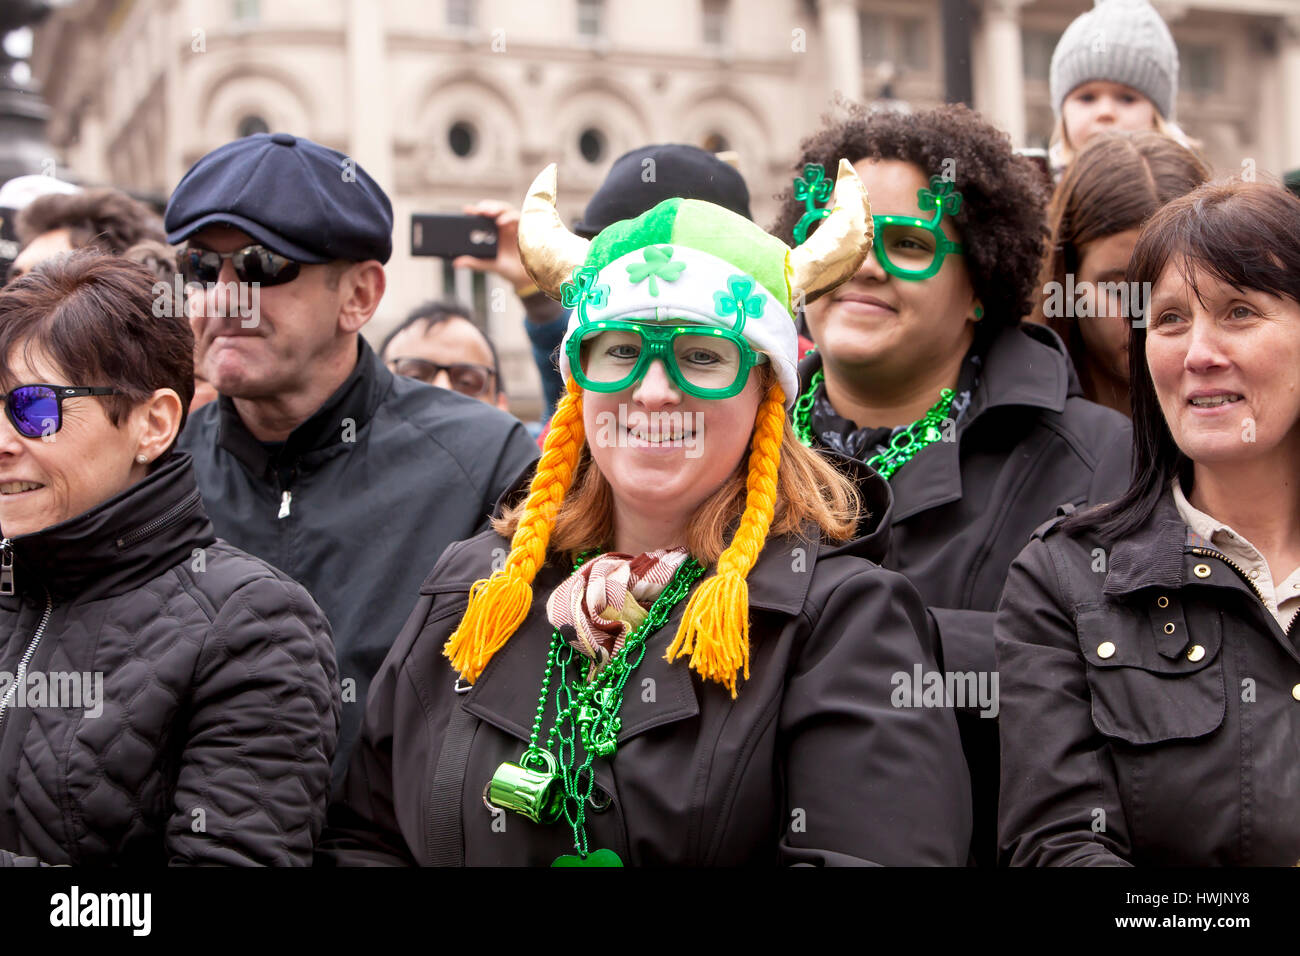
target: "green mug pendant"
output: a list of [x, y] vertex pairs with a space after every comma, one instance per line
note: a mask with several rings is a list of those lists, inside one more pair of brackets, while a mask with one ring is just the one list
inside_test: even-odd
[[[565, 797], [562, 782], [556, 773], [556, 761], [548, 751], [531, 748], [523, 753], [518, 764], [507, 761], [502, 763], [489, 781], [485, 795], [491, 805], [517, 813], [537, 823], [552, 824], [561, 816]], [[530, 764], [541, 764], [544, 769], [533, 769]]]
[[614, 851], [607, 849], [597, 849], [590, 852], [585, 859], [575, 854], [561, 855], [550, 865], [554, 867], [624, 867], [622, 861]]

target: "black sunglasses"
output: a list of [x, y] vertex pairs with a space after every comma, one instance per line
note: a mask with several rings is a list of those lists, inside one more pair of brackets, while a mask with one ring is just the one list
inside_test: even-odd
[[178, 268], [185, 280], [208, 285], [218, 281], [224, 259], [230, 259], [239, 282], [254, 283], [268, 287], [290, 282], [299, 275], [300, 263], [274, 252], [261, 244], [253, 244], [229, 253], [220, 253], [215, 251], [191, 247], [184, 248], [177, 254]]
[[472, 363], [441, 364], [415, 357], [398, 357], [389, 362], [390, 370], [397, 374], [416, 379], [432, 385], [439, 373], [445, 371], [453, 390], [465, 395], [476, 398], [486, 393], [495, 378], [495, 372], [488, 367]]
[[71, 387], [46, 384], [30, 384], [16, 387], [4, 395], [5, 410], [8, 418], [18, 432], [25, 437], [34, 439], [46, 437], [60, 430], [62, 425], [62, 401], [68, 398], [87, 396], [122, 394], [117, 389], [105, 387]]

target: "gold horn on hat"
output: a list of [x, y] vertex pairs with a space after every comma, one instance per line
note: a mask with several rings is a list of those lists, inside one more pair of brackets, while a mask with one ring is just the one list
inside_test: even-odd
[[786, 276], [790, 288], [792, 303], [801, 297], [804, 303], [811, 302], [848, 279], [858, 270], [872, 247], [873, 237], [873, 223], [870, 204], [866, 190], [851, 164], [846, 159], [840, 159], [832, 201], [832, 211], [805, 242], [788, 252], [786, 262]]
[[523, 266], [536, 285], [553, 299], [559, 300], [561, 283], [571, 280], [574, 270], [582, 266], [586, 259], [590, 242], [572, 233], [563, 223], [556, 208], [557, 178], [556, 164], [552, 163], [545, 167], [534, 180], [524, 200], [518, 226], [518, 246]]

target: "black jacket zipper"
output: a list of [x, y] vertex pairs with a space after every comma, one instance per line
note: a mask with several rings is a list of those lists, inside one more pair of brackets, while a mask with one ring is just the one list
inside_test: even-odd
[[14, 555], [11, 538], [5, 537], [0, 542], [0, 595], [15, 595]]
[[195, 509], [201, 501], [201, 494], [196, 489], [161, 515], [117, 539], [116, 544], [119, 549], [128, 548], [146, 539], [166, 527], [185, 514]]
[[287, 476], [277, 468], [276, 472], [277, 486], [281, 493], [279, 510], [276, 519], [283, 519], [289, 517], [291, 513], [292, 497], [292, 491], [290, 487], [294, 482], [297, 476], [297, 468], [295, 464], [288, 472]]
[[4, 719], [20, 685], [25, 683], [28, 667], [39, 645], [49, 621], [52, 611], [52, 600], [47, 590], [45, 609], [34, 634], [21, 658], [14, 679], [8, 691], [0, 701], [0, 730], [3, 729]]

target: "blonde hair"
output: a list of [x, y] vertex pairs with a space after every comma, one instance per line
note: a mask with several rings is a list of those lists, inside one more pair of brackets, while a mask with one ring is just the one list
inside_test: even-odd
[[[1081, 147], [1071, 144], [1064, 124], [1063, 115], [1058, 113], [1049, 142], [1049, 165], [1053, 174], [1062, 171], [1073, 163]], [[1171, 139], [1194, 153], [1198, 159], [1204, 163], [1206, 158], [1202, 155], [1203, 144], [1184, 133], [1181, 128], [1165, 119], [1157, 108], [1154, 112], [1153, 130]]]
[[[666, 657], [669, 661], [690, 654], [690, 666], [706, 678], [725, 685], [735, 698], [737, 671], [749, 677], [748, 575], [771, 532], [797, 535], [812, 521], [829, 540], [846, 540], [856, 532], [861, 504], [856, 485], [816, 452], [799, 444], [786, 418], [783, 392], [769, 366], [762, 366], [759, 380], [766, 393], [757, 413], [749, 454], [739, 463], [731, 478], [697, 509], [688, 526], [688, 548], [697, 561], [716, 570], [692, 595]], [[494, 529], [512, 539], [505, 567], [473, 585], [464, 618], [443, 649], [463, 678], [473, 683], [494, 654], [525, 619], [532, 601], [531, 585], [549, 553], [570, 553], [610, 545], [613, 533], [613, 502], [611, 488], [590, 457], [582, 428], [582, 391], [571, 378], [557, 410], [527, 498], [494, 520]], [[734, 527], [735, 532], [728, 544], [723, 536]]]

